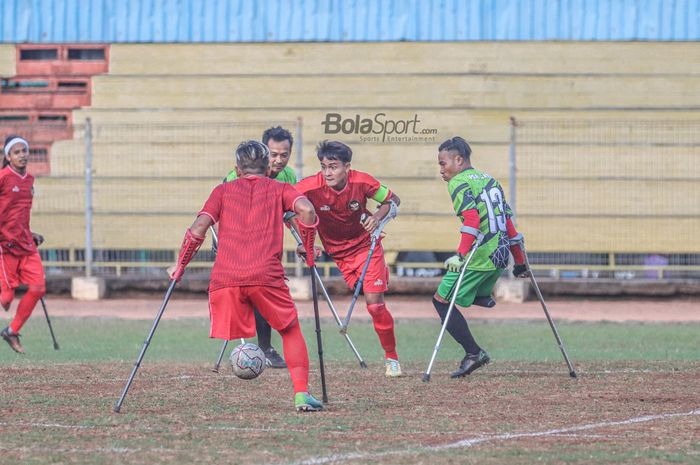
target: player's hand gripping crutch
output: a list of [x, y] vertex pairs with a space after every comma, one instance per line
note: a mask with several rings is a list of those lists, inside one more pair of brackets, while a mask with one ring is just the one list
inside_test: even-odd
[[442, 340], [448, 323], [455, 306], [457, 297], [460, 289], [465, 272], [473, 256], [481, 243], [484, 234], [479, 233], [472, 245], [470, 252], [462, 265], [458, 279], [455, 285], [447, 312], [440, 330], [436, 344], [426, 371], [423, 375], [422, 379], [425, 383], [430, 381], [432, 368], [441, 345]]
[[[320, 288], [332, 314], [338, 326], [343, 326], [339, 315], [336, 309], [318, 272], [318, 269], [314, 266], [310, 271], [316, 276], [316, 282]], [[347, 333], [343, 333], [344, 336], [348, 344], [358, 360], [361, 368], [367, 368], [367, 365], [353, 343], [350, 337]], [[301, 238], [296, 230], [291, 226], [290, 221], [294, 215], [293, 212], [287, 212], [284, 217], [284, 221], [290, 226], [290, 230], [297, 243], [298, 246], [303, 246]]]
[[518, 246], [521, 248], [525, 262], [524, 264], [518, 265], [514, 268], [513, 272], [516, 277], [529, 277], [532, 285], [540, 302], [558, 345], [569, 370], [570, 377], [574, 378], [578, 377], [568, 356], [563, 343], [560, 337], [554, 322], [548, 311], [547, 307], [533, 273], [531, 269], [527, 254], [525, 248], [523, 234], [519, 234], [510, 239], [510, 246]]
[[120, 397], [113, 408], [114, 413], [119, 413], [124, 400], [132, 383], [136, 373], [144, 357], [146, 351], [151, 341], [171, 296], [176, 284], [181, 278], [186, 266], [196, 254], [205, 237], [196, 237], [188, 228], [179, 253], [177, 266], [173, 273], [167, 290], [162, 303], [150, 330], [146, 338], [128, 379], [124, 387]]
[[380, 221], [376, 228], [371, 234], [371, 243], [368, 255], [359, 279], [355, 286], [353, 296], [346, 316], [340, 327], [340, 332], [345, 334], [347, 331], [351, 316], [355, 305], [363, 286], [364, 281], [369, 265], [377, 243], [386, 224], [397, 215], [398, 209], [397, 205], [392, 200], [390, 203], [390, 209], [386, 216]]

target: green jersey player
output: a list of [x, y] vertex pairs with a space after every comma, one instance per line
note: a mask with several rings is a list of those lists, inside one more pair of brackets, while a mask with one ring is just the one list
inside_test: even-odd
[[[285, 166], [281, 171], [275, 174], [271, 172], [270, 178], [282, 182], [288, 183], [294, 185], [297, 181], [296, 173], [291, 167]], [[225, 179], [225, 182], [229, 182], [238, 178], [235, 168], [229, 173]], [[271, 149], [271, 157], [273, 153], [274, 153]], [[271, 164], [271, 169], [273, 169], [272, 166]]]
[[[513, 272], [519, 276], [526, 273], [522, 251], [518, 245], [509, 246], [509, 238], [519, 235], [511, 220], [512, 212], [506, 202], [502, 187], [494, 178], [472, 167], [470, 160], [471, 150], [466, 141], [460, 137], [455, 137], [440, 144], [438, 156], [441, 177], [447, 182], [455, 213], [462, 223], [460, 244], [457, 249], [457, 254], [449, 258], [445, 263], [447, 270], [433, 298], [433, 303], [443, 323], [462, 267], [475, 241], [478, 248], [468, 264], [456, 298], [456, 305], [467, 307], [473, 304], [490, 307], [495, 304], [491, 298], [491, 293], [497, 280], [507, 266], [512, 251], [516, 266]], [[458, 369], [450, 374], [454, 378], [465, 376], [489, 362], [489, 355], [476, 343], [462, 314], [455, 308], [446, 327], [451, 336], [464, 348], [466, 354]]]
[[[288, 183], [293, 185], [297, 183], [297, 179], [295, 171], [291, 168], [287, 166], [290, 159], [293, 140], [291, 133], [287, 130], [279, 126], [267, 129], [263, 134], [262, 141], [270, 151], [270, 173], [269, 177], [278, 181]], [[238, 178], [235, 168], [229, 172], [224, 181], [228, 182]]]

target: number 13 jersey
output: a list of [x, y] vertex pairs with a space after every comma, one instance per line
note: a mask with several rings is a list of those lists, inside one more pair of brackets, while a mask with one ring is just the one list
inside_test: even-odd
[[453, 177], [448, 184], [448, 189], [456, 215], [463, 221], [463, 213], [472, 209], [477, 210], [480, 218], [480, 231], [484, 236], [478, 249], [468, 266], [468, 270], [483, 271], [490, 271], [500, 268], [507, 268], [510, 253], [505, 221], [512, 216], [512, 212], [505, 199], [504, 192], [498, 181], [489, 175], [473, 168], [470, 168]]

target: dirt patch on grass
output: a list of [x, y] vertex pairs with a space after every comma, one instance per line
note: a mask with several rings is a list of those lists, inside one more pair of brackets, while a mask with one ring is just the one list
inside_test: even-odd
[[[398, 463], [542, 463], [614, 461], [645, 464], [668, 460], [695, 464], [700, 447], [700, 403], [697, 398], [700, 363], [590, 363], [579, 366], [580, 379], [570, 379], [557, 363], [493, 363], [465, 379], [453, 380], [446, 375], [452, 364], [437, 363], [430, 383], [420, 382], [422, 364], [405, 364], [406, 378], [386, 380], [381, 366], [372, 363], [366, 371], [347, 364], [332, 363], [326, 366], [330, 401], [325, 412], [299, 415], [292, 408], [291, 382], [285, 370], [268, 370], [257, 380], [241, 381], [224, 371], [218, 375], [199, 365], [152, 363], [142, 366], [120, 414], [111, 411], [131, 368], [130, 363], [88, 364], [14, 369], [8, 368], [0, 379], [2, 452], [9, 462], [36, 463], [256, 463]], [[312, 367], [311, 390], [321, 396], [316, 367]]]

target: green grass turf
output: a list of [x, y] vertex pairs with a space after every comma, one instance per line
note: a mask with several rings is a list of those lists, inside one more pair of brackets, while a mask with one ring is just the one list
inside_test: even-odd
[[[636, 324], [590, 323], [560, 324], [561, 335], [581, 376], [571, 381], [547, 321], [523, 322], [472, 321], [472, 327], [480, 343], [490, 351], [495, 363], [464, 380], [452, 380], [446, 375], [462, 356], [460, 348], [447, 335], [431, 383], [422, 383], [419, 376], [432, 352], [439, 327], [437, 319], [397, 321], [398, 348], [408, 376], [399, 380], [384, 379], [381, 350], [370, 323], [357, 320], [351, 326], [351, 336], [371, 367], [361, 371], [334, 324], [327, 320], [323, 327], [329, 386], [328, 412], [317, 414], [296, 414], [292, 408], [291, 386], [286, 370], [268, 370], [258, 379], [244, 382], [234, 378], [228, 370], [218, 375], [209, 372], [219, 351], [221, 342], [208, 339], [208, 322], [204, 319], [164, 320], [159, 327], [120, 416], [111, 411], [153, 321], [106, 318], [54, 318], [54, 325], [62, 350], [54, 351], [42, 314], [33, 317], [22, 333], [27, 354], [23, 357], [0, 345], [0, 363], [6, 376], [0, 377], [0, 403], [5, 406], [0, 421], [0, 463], [183, 464], [197, 463], [286, 464], [337, 454], [348, 459], [317, 462], [354, 465], [446, 463], [457, 464], [559, 464], [620, 463], [642, 465], [661, 463], [696, 464], [700, 446], [696, 438], [698, 415], [633, 424], [573, 431], [572, 435], [493, 440], [472, 446], [434, 450], [430, 448], [462, 440], [538, 431], [698, 409], [695, 383], [700, 365], [699, 324]], [[313, 321], [302, 322], [312, 358], [316, 357]], [[317, 365], [312, 362], [311, 391], [320, 394]], [[282, 349], [277, 334], [273, 343]]]
[[[135, 360], [153, 322], [145, 320], [123, 320], [112, 318], [54, 318], [52, 322], [61, 349], [54, 352], [46, 324], [41, 314], [35, 314], [22, 331], [22, 342], [27, 352], [24, 356], [18, 356], [3, 344], [0, 348], [0, 363], [7, 365], [70, 363]], [[619, 360], [700, 361], [699, 324], [559, 323], [558, 327], [571, 361], [614, 361]], [[470, 325], [477, 340], [491, 355], [494, 360], [511, 361], [560, 361], [561, 354], [545, 319], [534, 322], [494, 321], [474, 320]], [[208, 339], [208, 321], [204, 319], [161, 320], [146, 356], [145, 361], [214, 362], [222, 341]], [[439, 321], [435, 320], [399, 320], [396, 325], [399, 356], [405, 361], [428, 362], [439, 331]], [[383, 354], [370, 322], [352, 321], [349, 334], [366, 361], [380, 361]], [[325, 358], [330, 361], [353, 362], [354, 356], [332, 321], [325, 320], [322, 325]], [[446, 333], [438, 360], [459, 360], [463, 355], [460, 347]], [[312, 320], [303, 320], [302, 326], [312, 360], [317, 358], [316, 337]], [[282, 345], [278, 335], [273, 333], [273, 345], [281, 351]]]

